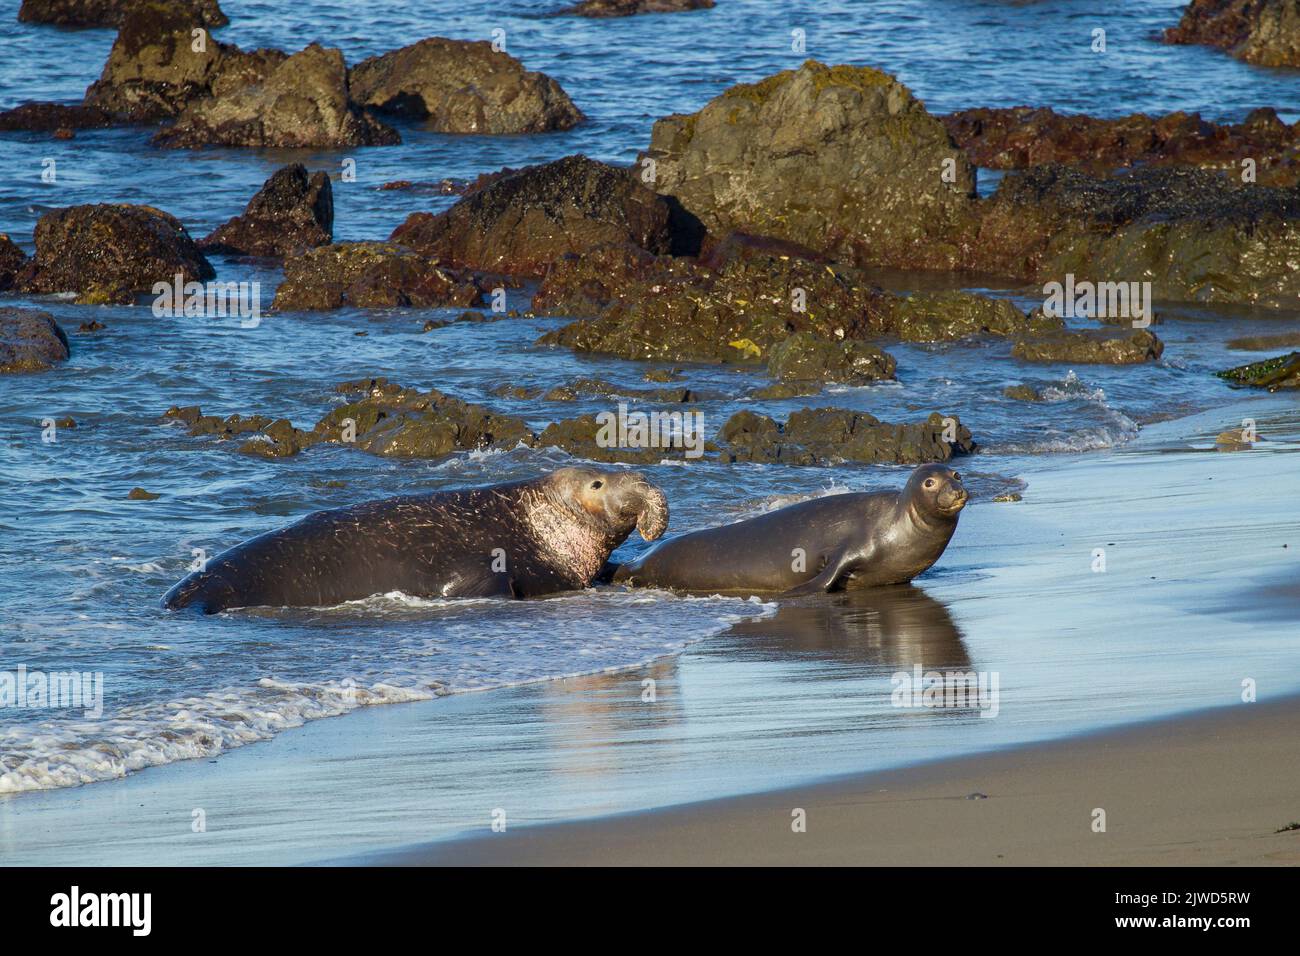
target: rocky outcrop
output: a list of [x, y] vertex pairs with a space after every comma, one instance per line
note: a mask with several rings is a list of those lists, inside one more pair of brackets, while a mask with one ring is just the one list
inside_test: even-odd
[[15, 286], [19, 275], [27, 264], [27, 257], [23, 250], [7, 235], [0, 232], [0, 292], [7, 291]]
[[757, 462], [799, 465], [832, 465], [847, 461], [916, 464], [929, 461], [947, 461], [955, 455], [970, 453], [976, 448], [970, 432], [956, 417], [932, 413], [924, 422], [905, 425], [883, 423], [868, 413], [836, 408], [817, 408], [793, 413], [783, 426], [767, 416], [750, 411], [739, 412], [727, 421], [716, 439], [723, 447], [722, 459], [734, 462]]
[[67, 336], [49, 313], [31, 309], [0, 307], [0, 373], [45, 371], [66, 360], [70, 354]]
[[632, 171], [615, 167], [580, 156], [572, 156], [546, 164], [527, 168], [495, 180], [466, 196], [442, 214], [413, 213], [389, 238], [449, 264], [488, 272], [518, 275], [541, 275], [553, 260], [570, 253], [584, 254], [608, 243], [627, 243], [654, 253], [670, 251], [669, 205], [644, 186]]
[[1019, 107], [1008, 109], [972, 109], [941, 117], [951, 136], [974, 165], [999, 171], [1051, 164], [1078, 166], [1097, 174], [1135, 165], [1178, 164], [1220, 169], [1244, 176], [1243, 160], [1251, 160], [1258, 183], [1269, 185], [1294, 185], [1300, 178], [1300, 124], [1286, 125], [1272, 108], [1255, 109], [1240, 124], [1217, 124], [1203, 120], [1199, 115], [1180, 112], [1154, 117], [1138, 114], [1112, 119], [1058, 113], [1050, 108]]
[[389, 243], [359, 242], [323, 246], [285, 260], [285, 279], [277, 290], [272, 306], [275, 311], [304, 311], [337, 309], [346, 305], [361, 308], [470, 306], [479, 303], [482, 292], [471, 276], [459, 271], [445, 268], [412, 250]]
[[1216, 373], [1221, 378], [1236, 386], [1263, 388], [1269, 391], [1300, 388], [1300, 351], [1283, 355]]
[[[51, 24], [74, 27], [99, 27], [120, 26], [130, 10], [141, 5], [141, 0], [22, 0], [17, 19], [22, 22]], [[172, 0], [176, 5], [185, 9], [197, 25], [214, 28], [227, 25], [229, 21], [215, 0]]]
[[958, 267], [963, 258], [963, 243], [973, 227], [975, 171], [944, 128], [902, 84], [883, 72], [866, 67], [828, 66], [810, 60], [797, 70], [784, 71], [757, 83], [735, 85], [694, 114], [669, 116], [655, 123], [646, 159], [653, 160], [655, 189], [676, 199], [714, 234], [734, 229], [796, 242], [847, 263], [942, 269]]
[[582, 1], [561, 11], [560, 14], [597, 18], [621, 17], [647, 13], [679, 12], [713, 8], [716, 0], [580, 0]]
[[[590, 316], [543, 336], [538, 342], [637, 359], [750, 363], [769, 362], [774, 347], [796, 333], [811, 333], [799, 350], [777, 353], [782, 362], [792, 360], [814, 340], [819, 340], [831, 370], [838, 359], [870, 356], [870, 350], [831, 348], [834, 343], [892, 338], [916, 341], [954, 340], [978, 334], [1010, 335], [1061, 327], [1061, 320], [1027, 316], [1009, 302], [967, 293], [918, 293], [902, 298], [864, 281], [854, 270], [787, 254], [761, 253], [746, 245], [744, 253], [712, 260], [715, 269], [685, 258], [658, 257], [630, 246], [616, 246], [557, 260], [547, 272], [533, 301], [534, 312], [545, 315]], [[883, 372], [888, 361], [874, 358], [877, 369]]]
[[350, 72], [351, 93], [356, 102], [375, 109], [425, 120], [430, 129], [450, 133], [517, 134], [569, 129], [585, 118], [557, 82], [542, 73], [526, 71], [520, 62], [505, 52], [494, 51], [490, 42], [453, 40], [434, 37], [358, 63]]
[[769, 349], [768, 368], [774, 378], [787, 382], [822, 382], [852, 385], [863, 385], [874, 381], [895, 379], [896, 362], [892, 357], [874, 346], [855, 340], [827, 340], [808, 332], [798, 332], [778, 342]]
[[1029, 362], [1083, 364], [1138, 364], [1159, 359], [1163, 351], [1163, 343], [1152, 333], [1144, 329], [1131, 331], [1095, 330], [1074, 331], [1063, 330], [1017, 341], [1012, 348], [1012, 356]]
[[391, 145], [400, 142], [399, 134], [350, 101], [346, 67], [341, 51], [312, 44], [280, 63], [264, 79], [223, 94], [214, 90], [214, 96], [191, 103], [170, 127], [154, 135], [153, 144], [170, 148], [194, 148], [213, 145], [241, 147], [314, 148], [340, 148], [371, 145]]
[[309, 173], [302, 164], [293, 164], [277, 170], [251, 199], [242, 215], [230, 220], [198, 243], [205, 252], [262, 256], [290, 256], [318, 246], [327, 245], [332, 241], [333, 211], [332, 187], [328, 175], [323, 172]]
[[1300, 258], [1300, 191], [1236, 182], [1205, 170], [1169, 167], [1138, 168], [1126, 175], [1103, 179], [1061, 166], [1044, 166], [1006, 176], [993, 196], [984, 203], [979, 237], [972, 245], [967, 267], [1035, 282], [1063, 281], [1068, 274], [1077, 282], [1110, 283], [1149, 282], [1156, 299], [1213, 302], [1247, 302], [1270, 307], [1291, 308], [1300, 296], [1300, 273], [1293, 266]]
[[213, 96], [223, 96], [247, 84], [261, 81], [286, 59], [286, 54], [277, 50], [259, 50], [247, 53], [207, 36], [198, 45], [191, 33], [198, 25], [191, 10], [170, 0], [146, 0], [129, 7], [99, 79], [86, 90], [85, 105], [99, 108], [131, 122], [151, 123], [177, 116], [191, 103]]
[[178, 273], [184, 282], [203, 281], [215, 277], [215, 272], [178, 219], [154, 207], [122, 204], [95, 204], [69, 207], [48, 212], [40, 218], [35, 229], [35, 255], [18, 276], [17, 286], [21, 291], [37, 293], [77, 292], [79, 303], [130, 303], [137, 294], [151, 291], [156, 282], [172, 283]]
[[1178, 25], [1165, 31], [1165, 42], [1179, 44], [1203, 44], [1222, 48], [1236, 58], [1252, 64], [1271, 67], [1300, 66], [1300, 7], [1292, 0], [1192, 0], [1185, 9]]

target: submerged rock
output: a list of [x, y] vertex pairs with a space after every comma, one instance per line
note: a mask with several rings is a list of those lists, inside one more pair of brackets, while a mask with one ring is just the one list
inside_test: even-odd
[[363, 451], [386, 457], [415, 458], [434, 458], [457, 451], [493, 448], [510, 449], [521, 443], [531, 445], [536, 438], [522, 420], [493, 412], [483, 406], [462, 401], [436, 390], [425, 392], [389, 384], [382, 380], [341, 385], [340, 391], [365, 394], [358, 400], [334, 409], [316, 425], [314, 431], [326, 441], [352, 443]]
[[905, 425], [883, 423], [868, 413], [836, 408], [805, 409], [791, 415], [783, 426], [767, 416], [747, 411], [732, 416], [719, 432], [718, 441], [724, 445], [723, 459], [732, 462], [757, 462], [799, 465], [832, 465], [847, 461], [916, 464], [929, 461], [948, 461], [953, 455], [971, 453], [976, 447], [969, 431], [956, 417], [932, 413], [924, 422]]
[[198, 243], [207, 252], [262, 256], [285, 256], [330, 243], [332, 239], [333, 213], [332, 187], [328, 175], [322, 171], [311, 175], [302, 164], [293, 164], [277, 170], [251, 199], [242, 215], [230, 220]]
[[56, 209], [40, 217], [35, 230], [35, 255], [19, 275], [17, 286], [23, 292], [42, 293], [76, 292], [81, 304], [130, 303], [137, 294], [151, 291], [156, 282], [172, 283], [179, 273], [183, 282], [201, 282], [215, 277], [215, 271], [177, 218], [153, 207], [123, 204], [94, 204]]
[[[96, 27], [119, 26], [132, 8], [142, 5], [142, 0], [22, 0], [18, 15], [19, 22], [51, 24], [78, 27]], [[198, 25], [209, 27], [220, 27], [228, 24], [228, 19], [219, 6], [217, 0], [171, 0], [174, 4], [186, 10]]]
[[28, 102], [11, 109], [0, 112], [0, 131], [34, 131], [58, 133], [62, 131], [108, 128], [116, 125], [120, 122], [116, 115], [95, 106], [38, 102]]
[[284, 266], [285, 278], [277, 290], [272, 306], [275, 311], [305, 311], [338, 309], [346, 305], [362, 308], [471, 306], [481, 301], [481, 290], [472, 277], [462, 271], [445, 268], [435, 261], [404, 247], [389, 243], [355, 242], [323, 246], [287, 259]]
[[172, 126], [154, 135], [153, 144], [169, 148], [193, 148], [212, 145], [243, 147], [328, 148], [399, 144], [399, 134], [350, 101], [347, 70], [341, 51], [312, 44], [279, 63], [264, 79], [190, 103]]
[[517, 275], [541, 275], [552, 260], [569, 253], [587, 253], [606, 243], [627, 243], [657, 253], [670, 250], [669, 205], [642, 184], [631, 170], [618, 168], [577, 155], [503, 176], [470, 193], [442, 214], [413, 213], [389, 238], [449, 264], [490, 272]]
[[975, 176], [973, 167], [951, 141], [945, 127], [894, 77], [869, 67], [827, 66], [810, 59], [797, 70], [782, 71], [757, 83], [733, 86], [694, 114], [669, 116], [655, 123], [647, 158], [654, 162], [655, 189], [678, 200], [714, 234], [736, 229], [795, 242], [850, 263], [938, 269], [955, 268], [963, 259], [963, 243], [974, 226]]
[[1283, 355], [1216, 373], [1216, 375], [1234, 385], [1261, 388], [1271, 391], [1300, 388], [1300, 351]]
[[27, 256], [17, 244], [6, 234], [0, 233], [0, 292], [7, 291], [13, 288], [17, 281], [19, 275], [27, 263]]
[[1165, 31], [1165, 42], [1177, 44], [1203, 44], [1222, 48], [1236, 58], [1256, 65], [1273, 67], [1300, 66], [1300, 7], [1292, 0], [1192, 0], [1185, 9], [1178, 25]]
[[0, 307], [0, 373], [45, 371], [68, 359], [70, 352], [67, 336], [50, 313], [31, 309]]
[[191, 31], [200, 26], [192, 10], [171, 0], [142, 0], [128, 8], [100, 78], [86, 90], [85, 105], [116, 114], [126, 121], [151, 123], [179, 115], [190, 104], [208, 97], [223, 95], [249, 83], [260, 82], [287, 58], [279, 50], [259, 50], [248, 53], [207, 36], [197, 45]]
[[653, 389], [635, 389], [623, 387], [601, 379], [591, 378], [582, 378], [560, 385], [540, 394], [541, 401], [556, 402], [576, 401], [583, 398], [622, 398], [662, 404], [692, 403], [721, 397], [718, 393], [698, 391], [684, 387]]
[[570, 129], [585, 118], [558, 83], [542, 73], [526, 71], [519, 61], [505, 52], [495, 52], [489, 42], [456, 40], [434, 37], [358, 63], [350, 72], [351, 95], [360, 105], [425, 120], [431, 129], [449, 133], [515, 134]]
[[560, 14], [597, 18], [621, 17], [647, 13], [679, 12], [713, 8], [716, 0], [580, 0], [580, 2], [562, 10]]
[[1036, 387], [1029, 384], [1019, 384], [1003, 387], [1002, 396], [1015, 401], [1032, 402], [1039, 402], [1043, 400], [1042, 394]]
[[1049, 108], [1020, 107], [1007, 109], [971, 109], [941, 117], [951, 136], [977, 167], [1004, 170], [1051, 164], [1075, 165], [1099, 174], [1134, 165], [1179, 164], [1216, 168], [1242, 174], [1242, 160], [1251, 159], [1260, 184], [1293, 186], [1300, 177], [1300, 124], [1288, 127], [1271, 108], [1256, 109], [1241, 124], [1217, 124], [1203, 120], [1199, 115], [1181, 112], [1155, 117], [1139, 114], [1110, 119], [1074, 114], [1060, 114]]
[[1060, 330], [1035, 337], [1022, 339], [1015, 343], [1012, 350], [1013, 357], [1032, 362], [1084, 364], [1138, 364], [1158, 359], [1163, 351], [1163, 343], [1152, 333], [1146, 330], [1119, 331], [1103, 330]]

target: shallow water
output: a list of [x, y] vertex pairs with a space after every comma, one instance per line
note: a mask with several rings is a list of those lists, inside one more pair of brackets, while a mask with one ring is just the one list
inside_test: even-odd
[[[8, 710], [0, 724], [0, 793], [98, 780], [181, 757], [207, 755], [364, 704], [624, 667], [676, 652], [768, 608], [733, 600], [696, 601], [604, 591], [529, 604], [430, 606], [390, 599], [333, 611], [238, 613], [207, 621], [162, 613], [156, 601], [202, 548], [208, 555], [309, 511], [382, 496], [524, 477], [567, 460], [557, 452], [472, 453], [437, 462], [385, 460], [330, 445], [280, 463], [253, 459], [159, 419], [169, 405], [202, 404], [204, 412], [283, 415], [308, 428], [338, 400], [333, 383], [371, 375], [444, 391], [528, 418], [533, 426], [603, 408], [599, 402], [525, 403], [491, 398], [489, 388], [503, 382], [549, 386], [586, 374], [641, 388], [645, 365], [530, 346], [555, 320], [517, 320], [420, 330], [440, 310], [269, 316], [254, 330], [229, 320], [155, 318], [146, 306], [89, 308], [43, 300], [69, 331], [93, 317], [109, 327], [93, 335], [73, 334], [73, 357], [64, 369], [39, 376], [0, 376], [0, 669], [101, 671], [105, 682], [104, 720], [58, 710]], [[581, 153], [627, 163], [645, 146], [655, 117], [695, 109], [735, 81], [756, 79], [804, 59], [789, 50], [791, 28], [806, 30], [809, 57], [881, 67], [897, 74], [936, 112], [978, 105], [1040, 104], [1104, 115], [1186, 109], [1234, 121], [1261, 104], [1294, 121], [1300, 73], [1253, 69], [1209, 49], [1155, 44], [1154, 32], [1177, 21], [1179, 2], [1083, 3], [911, 2], [792, 4], [723, 0], [710, 12], [601, 21], [538, 17], [553, 4], [262, 3], [227, 0], [224, 42], [297, 48], [317, 38], [342, 47], [350, 61], [434, 34], [478, 39], [505, 28], [510, 52], [560, 81], [591, 120], [571, 132], [528, 137], [451, 137], [403, 125], [404, 146], [337, 153], [220, 150], [157, 152], [141, 130], [86, 131], [67, 143], [28, 133], [0, 136], [0, 228], [29, 249], [35, 220], [48, 208], [94, 201], [148, 202], [172, 212], [198, 236], [237, 213], [271, 171], [289, 160], [337, 172], [344, 158], [356, 159], [357, 183], [335, 182], [337, 239], [383, 238], [411, 211], [443, 208], [451, 198], [375, 189], [391, 179], [438, 180]], [[918, 420], [934, 409], [959, 415], [983, 449], [960, 466], [980, 498], [1012, 486], [1041, 456], [1122, 447], [1150, 423], [1227, 403], [1234, 394], [1207, 372], [1258, 357], [1226, 349], [1228, 337], [1300, 329], [1300, 312], [1163, 305], [1164, 360], [1137, 368], [1030, 366], [1010, 360], [1006, 341], [887, 346], [899, 361], [899, 383], [760, 405], [776, 418], [812, 403], [863, 408], [885, 421]], [[813, 494], [896, 485], [904, 469], [867, 466], [814, 469], [706, 464], [649, 468], [673, 501], [673, 530], [720, 522]], [[10, 2], [0, 14], [0, 107], [32, 99], [75, 100], [97, 75], [113, 34], [17, 25]], [[697, 406], [712, 434], [764, 378], [727, 369], [687, 366], [684, 385], [729, 396]], [[1030, 678], [1043, 698], [1080, 700], [1080, 687], [1043, 646], [1044, 664]], [[221, 279], [258, 280], [269, 303], [278, 271], [219, 258]], [[1027, 381], [1054, 388], [1047, 404], [1005, 400], [1002, 386]], [[1173, 681], [1159, 702], [1169, 710], [1198, 702], [1192, 683]], [[946, 561], [923, 581], [942, 601], [955, 566]], [[67, 416], [78, 424], [43, 443], [41, 420]], [[943, 746], [961, 747], [967, 722], [948, 721]], [[1175, 673], [1194, 674], [1197, 660], [1184, 653], [1164, 662]], [[1226, 633], [1197, 647], [1198, 655], [1240, 645]], [[1108, 53], [1090, 52], [1093, 27], [1107, 29]], [[1132, 712], [1149, 710], [1149, 688], [1133, 687]], [[935, 277], [890, 277], [900, 288], [934, 285]], [[126, 499], [136, 485], [162, 496], [152, 503]], [[42, 159], [56, 160], [57, 182], [41, 182]], [[1087, 724], [1086, 708], [1072, 712], [1071, 728]], [[1031, 306], [1020, 290], [993, 290]]]

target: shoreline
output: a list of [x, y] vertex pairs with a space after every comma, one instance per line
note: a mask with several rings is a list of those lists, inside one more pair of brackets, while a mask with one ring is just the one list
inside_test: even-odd
[[[247, 865], [353, 862], [441, 861], [443, 852], [490, 833], [492, 809], [508, 807], [511, 836], [612, 826], [611, 843], [634, 840], [622, 813], [660, 821], [701, 799], [736, 807], [717, 818], [744, 827], [746, 808], [789, 790], [817, 795], [828, 780], [931, 773], [974, 751], [989, 766], [1010, 754], [1073, 746], [1079, 734], [1114, 733], [1236, 702], [1243, 674], [1257, 678], [1264, 699], [1297, 693], [1293, 631], [1300, 599], [1293, 587], [1300, 523], [1290, 511], [1249, 507], [1251, 499], [1291, 473], [1299, 423], [1290, 397], [1251, 396], [1240, 403], [1149, 426], [1121, 451], [1045, 458], [1020, 472], [1028, 482], [1024, 502], [973, 507], [941, 563], [906, 593], [859, 592], [856, 598], [786, 603], [773, 617], [741, 624], [642, 669], [448, 696], [403, 707], [366, 707], [337, 719], [318, 720], [213, 758], [180, 761], [90, 786], [31, 792], [0, 799], [0, 862], [45, 865], [80, 862], [91, 845], [102, 863]], [[982, 720], [975, 709], [902, 712], [890, 706], [890, 675], [917, 665], [1001, 675], [1000, 717]], [[917, 805], [972, 823], [964, 796], [979, 789], [990, 796], [972, 804], [1016, 807], [1006, 827], [1019, 826], [1020, 805], [995, 794], [997, 781], [972, 781], [965, 792], [942, 790]], [[1221, 455], [1212, 448], [1225, 420], [1252, 414], [1270, 441], [1256, 451]], [[1300, 818], [1300, 808], [1254, 800], [1249, 788], [1236, 796], [1262, 815], [1249, 824], [1270, 832]], [[923, 826], [902, 844], [921, 856], [945, 847]], [[1259, 724], [1275, 755], [1289, 753], [1294, 733], [1278, 734]], [[1088, 570], [1094, 545], [1107, 545], [1111, 567], [1103, 576]], [[1021, 767], [1026, 793], [1051, 779]], [[642, 696], [645, 677], [657, 682], [658, 701], [648, 706]], [[195, 809], [206, 814], [207, 832], [190, 830]], [[849, 816], [836, 828], [851, 836], [863, 826]], [[1212, 757], [1187, 748], [1191, 767]], [[630, 862], [649, 861], [632, 842]]]
[[[1300, 733], [1300, 695], [1276, 701], [1229, 706], [1105, 731], [766, 792], [579, 821], [539, 825], [330, 862], [401, 866], [455, 865], [740, 866], [755, 865], [1172, 866], [1300, 865], [1300, 821], [1300, 758], [1291, 746]], [[806, 831], [793, 832], [796, 810], [805, 811]], [[1105, 810], [1105, 832], [1093, 832], [1097, 809]]]

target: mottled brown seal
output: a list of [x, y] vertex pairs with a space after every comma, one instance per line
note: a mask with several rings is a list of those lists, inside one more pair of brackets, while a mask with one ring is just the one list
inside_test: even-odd
[[613, 580], [629, 584], [708, 592], [779, 592], [788, 597], [843, 589], [906, 583], [937, 562], [956, 529], [958, 516], [968, 497], [958, 473], [943, 465], [929, 464], [917, 468], [901, 491], [838, 494], [809, 500], [734, 524], [687, 533], [662, 542], [617, 570]]
[[667, 527], [668, 511], [664, 494], [637, 472], [570, 467], [533, 480], [382, 500], [310, 514], [290, 526], [258, 536], [221, 554], [174, 586], [162, 600], [165, 608], [199, 607], [206, 613], [249, 606], [326, 606], [397, 590], [416, 597], [528, 597], [585, 587], [593, 581], [611, 554], [636, 527], [648, 541], [659, 537]]

